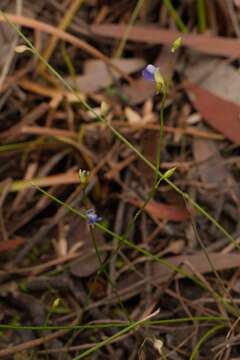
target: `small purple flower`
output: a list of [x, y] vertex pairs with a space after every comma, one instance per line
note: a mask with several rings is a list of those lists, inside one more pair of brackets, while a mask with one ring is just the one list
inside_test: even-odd
[[96, 223], [101, 221], [103, 219], [97, 215], [94, 210], [95, 209], [90, 209], [88, 210], [87, 210], [85, 214], [87, 218], [87, 223], [90, 225], [94, 225]]
[[155, 73], [157, 68], [154, 65], [150, 64], [146, 66], [146, 67], [142, 72], [142, 73], [144, 79], [150, 81], [154, 81], [155, 83]]
[[150, 64], [146, 66], [142, 73], [143, 77], [145, 80], [155, 82], [156, 92], [156, 94], [160, 94], [161, 92], [166, 94], [166, 86], [164, 80], [162, 76], [159, 68], [151, 64]]

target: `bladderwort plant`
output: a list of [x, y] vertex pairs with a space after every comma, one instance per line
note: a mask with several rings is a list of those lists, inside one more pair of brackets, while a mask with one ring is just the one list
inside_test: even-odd
[[[176, 186], [170, 179], [175, 169], [171, 169], [164, 173], [159, 170], [160, 158], [160, 150], [157, 154], [157, 160], [155, 165], [145, 158], [138, 149], [134, 146], [120, 133], [116, 130], [112, 124], [105, 120], [105, 118], [95, 112], [87, 102], [81, 99], [71, 86], [41, 55], [25, 35], [17, 28], [15, 24], [10, 21], [1, 10], [0, 13], [8, 24], [15, 30], [26, 44], [22, 50], [29, 51], [41, 61], [56, 77], [67, 89], [73, 93], [86, 110], [90, 111], [97, 119], [106, 125], [119, 140], [120, 140], [140, 158], [155, 174], [154, 189], [158, 186], [161, 181], [165, 181], [168, 185], [184, 198], [185, 201], [203, 215], [221, 231], [231, 242], [235, 243], [234, 239], [222, 225], [218, 222], [186, 193]], [[118, 235], [96, 220], [93, 226], [113, 238], [117, 238], [122, 243], [152, 260], [157, 262], [190, 279], [204, 289], [209, 291], [215, 300], [220, 302], [230, 314], [239, 317], [240, 311], [236, 307], [231, 305], [226, 299], [213, 290], [211, 291], [202, 280], [197, 277], [192, 275], [185, 270], [176, 266], [169, 262], [131, 242], [124, 236]], [[125, 324], [123, 329], [112, 336], [101, 342], [96, 346], [82, 353], [79, 357], [75, 357], [75, 360], [86, 356], [104, 346], [111, 343], [117, 339], [122, 335], [141, 325], [142, 326], [149, 324], [149, 319], [143, 319], [136, 322]], [[89, 221], [89, 215], [84, 213], [62, 201], [36, 185], [36, 187], [39, 191], [60, 205], [65, 207], [71, 212], [79, 216], [85, 221]], [[156, 84], [156, 90], [159, 94], [163, 89], [164, 82], [162, 82], [162, 77], [159, 69], [150, 68], [154, 76], [154, 80]], [[160, 118], [160, 131], [162, 131], [160, 139], [160, 144], [163, 134], [163, 119]], [[169, 319], [167, 323], [177, 323], [177, 319]], [[164, 91], [162, 99], [165, 102], [164, 96], [168, 95]], [[91, 216], [96, 215], [98, 220], [98, 215], [92, 213]], [[48, 329], [53, 329], [54, 327], [49, 326]], [[160, 110], [161, 117], [161, 111], [164, 107], [163, 105]], [[227, 317], [222, 321], [228, 321]], [[214, 327], [212, 331], [216, 331], [216, 327]], [[193, 319], [188, 318], [193, 322]]]
[[19, 35], [26, 44], [25, 49], [27, 51], [29, 51], [35, 56], [42, 62], [43, 62], [52, 74], [56, 76], [56, 77], [65, 88], [72, 92], [74, 96], [78, 99], [79, 103], [87, 110], [92, 113], [97, 120], [105, 124], [117, 138], [121, 141], [134, 152], [136, 156], [140, 159], [155, 173], [157, 172], [158, 177], [163, 179], [168, 185], [180, 195], [194, 208], [200, 213], [208, 219], [225, 237], [237, 247], [235, 240], [232, 236], [219, 222], [214, 219], [210, 213], [209, 213], [195, 201], [185, 192], [183, 191], [176, 185], [166, 176], [150, 161], [134, 146], [120, 133], [112, 126], [110, 122], [106, 121], [105, 118], [98, 114], [86, 101], [82, 99], [79, 95], [67, 81], [45, 60], [31, 42], [13, 22], [9, 20], [7, 16], [0, 10], [0, 14], [4, 19]]
[[[88, 103], [81, 99], [71, 86], [62, 78], [60, 74], [56, 72], [54, 68], [52, 68], [50, 64], [48, 64], [38, 51], [32, 44], [16, 26], [12, 22], [8, 20], [4, 13], [0, 12], [5, 19], [15, 30], [22, 38], [26, 42], [28, 46], [20, 46], [22, 52], [27, 50], [31, 52], [40, 59], [55, 76], [62, 82], [65, 87], [75, 94], [79, 101], [87, 110], [91, 111], [98, 120], [104, 122], [117, 137], [122, 141], [141, 159], [158, 175], [159, 179], [164, 180], [175, 190], [187, 200], [194, 207], [201, 213], [207, 217], [220, 231], [222, 231], [225, 236], [229, 238], [230, 241], [234, 242], [234, 240], [230, 234], [208, 213], [202, 208], [185, 193], [180, 190], [175, 184], [170, 181], [169, 176], [173, 169], [169, 170], [164, 174], [163, 174], [150, 162], [130, 143], [114, 128], [99, 115], [88, 105]], [[159, 83], [158, 78], [156, 82], [160, 84], [163, 82], [161, 80]], [[172, 51], [174, 51], [175, 46], [173, 45]], [[179, 41], [179, 39], [176, 40]], [[177, 42], [174, 43], [177, 44]], [[159, 128], [162, 129], [162, 127]]]
[[[168, 94], [170, 81], [165, 82], [159, 68], [149, 63], [142, 72], [142, 76], [146, 81], [150, 81], [154, 83], [156, 91], [156, 95], [160, 95], [159, 130], [159, 138], [157, 146], [156, 155], [156, 169], [159, 170], [160, 169], [161, 155], [161, 149], [163, 144], [164, 130], [164, 112], [165, 102]], [[151, 189], [143, 204], [135, 214], [128, 224], [126, 230], [123, 235], [126, 239], [129, 235], [129, 234], [140, 215], [141, 215], [147, 206], [149, 202], [153, 199], [158, 188], [160, 184], [164, 178], [170, 178], [173, 174], [177, 168], [173, 168], [168, 170], [164, 173], [162, 177], [158, 178], [158, 171], [155, 172], [153, 184]], [[105, 267], [110, 261], [121, 249], [123, 243], [119, 243], [115, 250], [104, 265]], [[182, 41], [180, 37], [174, 41], [171, 51], [174, 52], [181, 46]], [[102, 273], [102, 268], [100, 268], [97, 274], [98, 276]]]

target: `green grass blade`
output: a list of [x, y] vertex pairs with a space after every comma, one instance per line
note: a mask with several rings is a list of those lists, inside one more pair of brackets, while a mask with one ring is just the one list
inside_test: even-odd
[[[60, 329], [67, 330], [78, 330], [93, 329], [118, 328], [124, 328], [129, 325], [134, 324], [134, 322], [127, 323], [125, 322], [111, 322], [107, 323], [95, 323], [75, 325], [27, 325], [4, 324], [0, 324], [0, 330], [30, 330], [37, 331], [62, 330]], [[147, 320], [145, 325], [149, 326], [170, 325], [175, 325], [184, 323], [189, 322], [197, 322], [195, 321], [204, 322], [227, 322], [227, 318], [223, 317], [205, 316], [197, 316], [193, 317], [187, 317], [171, 319], [155, 320]]]
[[174, 20], [176, 24], [181, 31], [185, 33], [188, 33], [188, 29], [174, 7], [171, 0], [164, 0], [164, 4], [168, 10], [170, 14]]
[[205, 333], [200, 339], [197, 343], [193, 350], [189, 359], [189, 360], [193, 360], [196, 359], [202, 345], [207, 339], [218, 331], [226, 327], [226, 325], [216, 325]]
[[205, 0], [197, 0], [197, 7], [198, 23], [198, 27], [200, 32], [204, 32], [206, 30], [207, 26], [206, 14], [205, 7]]
[[116, 51], [115, 58], [121, 58], [122, 55], [127, 41], [128, 36], [134, 23], [136, 20], [141, 9], [143, 5], [145, 0], [138, 0], [134, 9], [131, 16], [129, 23], [126, 27], [125, 33], [124, 33], [122, 38]]

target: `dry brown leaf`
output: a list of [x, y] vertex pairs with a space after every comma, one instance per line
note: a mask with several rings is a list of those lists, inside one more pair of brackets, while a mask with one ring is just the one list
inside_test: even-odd
[[[46, 176], [44, 177], [40, 177], [32, 179], [32, 181], [26, 180], [17, 180], [12, 182], [10, 190], [11, 192], [15, 192], [31, 188], [35, 185], [36, 186], [44, 187], [49, 186], [55, 185], [72, 184], [79, 184], [79, 177], [77, 173], [78, 172], [68, 171], [70, 172], [53, 175]], [[3, 188], [3, 187], [0, 186], [0, 193], [2, 192]]]
[[[164, 265], [156, 262], [151, 264], [151, 279], [145, 277], [144, 279], [135, 273], [127, 274], [123, 274], [121, 280], [118, 280], [118, 294], [123, 301], [143, 292], [145, 288], [145, 284], [149, 282], [157, 284], [161, 284], [169, 280], [173, 273], [173, 271]], [[186, 271], [186, 272], [195, 277], [197, 273], [203, 274], [212, 272], [212, 266], [210, 265], [208, 260], [203, 252], [200, 252], [193, 255], [183, 255], [167, 258], [164, 260], [175, 266], [181, 266], [181, 269]], [[235, 267], [239, 268], [240, 264], [240, 255], [236, 253], [225, 254], [221, 253], [208, 253], [209, 256], [216, 271], [220, 271], [235, 268]], [[144, 270], [143, 265], [137, 266], [138, 273], [143, 274]], [[176, 273], [176, 278], [183, 278], [183, 274]], [[190, 268], [194, 269], [195, 273]]]
[[[92, 236], [90, 232], [89, 227], [85, 222], [80, 219], [76, 219], [78, 220], [71, 226], [69, 231], [66, 237], [70, 246], [77, 246], [75, 245], [81, 241], [82, 245], [81, 249], [82, 253], [81, 259], [75, 261], [71, 264], [70, 269], [71, 273], [75, 276], [80, 277], [87, 277], [95, 273], [99, 269], [100, 265], [99, 260], [94, 248]], [[102, 233], [94, 229], [95, 239], [98, 247], [103, 245], [105, 242]], [[99, 250], [101, 261], [104, 261], [106, 257], [106, 252]]]
[[[162, 29], [156, 27], [144, 26], [133, 26], [128, 35], [128, 40], [142, 43], [171, 45], [178, 37], [182, 37], [183, 41], [183, 46], [187, 46], [207, 54], [238, 58], [240, 54], [240, 43], [238, 39], [227, 38], [216, 36], [189, 34], [184, 34], [177, 31]], [[125, 25], [107, 24], [102, 25], [91, 25], [90, 30], [94, 35], [99, 36], [116, 39], [121, 39], [125, 32]]]
[[[142, 134], [140, 140], [141, 147], [143, 156], [145, 156], [150, 162], [155, 163], [156, 161], [156, 157], [157, 145], [159, 140], [159, 136], [158, 132], [149, 130], [145, 130]], [[142, 175], [144, 181], [151, 187], [154, 180], [154, 173], [151, 171], [149, 171], [149, 168], [142, 160], [138, 159], [137, 163], [137, 167], [139, 171]], [[144, 125], [147, 126], [147, 124]]]
[[141, 79], [137, 79], [134, 83], [129, 86], [127, 85], [123, 86], [123, 92], [127, 95], [129, 104], [131, 105], [135, 105], [139, 104], [143, 102], [147, 99], [153, 96], [155, 92], [155, 88], [154, 83], [143, 80], [145, 79], [139, 78]]
[[[190, 215], [186, 208], [175, 205], [172, 205], [160, 203], [157, 202], [152, 200], [147, 205], [145, 209], [149, 214], [154, 216], [155, 217], [162, 220], [169, 220], [179, 222], [189, 219]], [[131, 204], [138, 207], [142, 207], [144, 203], [142, 200], [136, 199], [130, 199], [129, 202]]]
[[52, 98], [54, 101], [50, 103], [51, 108], [52, 107], [57, 103], [55, 102], [59, 102], [61, 98], [65, 97], [67, 101], [71, 103], [74, 102], [84, 101], [85, 97], [82, 93], [78, 92], [77, 93], [73, 93], [69, 91], [61, 90], [57, 90], [50, 87], [48, 87], [32, 81], [24, 79], [25, 80], [20, 81], [19, 85], [24, 89], [43, 96]]
[[169, 253], [175, 254], [175, 255], [179, 254], [184, 250], [185, 242], [182, 240], [174, 240], [176, 241], [171, 241], [167, 249]]
[[[113, 71], [108, 67], [106, 65], [103, 61], [99, 60], [89, 60], [85, 62], [83, 75], [78, 75], [74, 81], [69, 77], [66, 78], [69, 83], [77, 87], [82, 93], [86, 93], [95, 92], [110, 85], [112, 83], [113, 75], [115, 79], [121, 78], [120, 74]], [[145, 61], [141, 59], [134, 58], [130, 59], [113, 59], [110, 61], [125, 73], [127, 74], [131, 74], [140, 70], [145, 66]]]
[[147, 100], [150, 100], [145, 103], [145, 107], [143, 110], [143, 116], [140, 116], [139, 113], [134, 110], [130, 107], [126, 107], [125, 110], [125, 114], [128, 121], [130, 125], [141, 125], [149, 123], [157, 119], [156, 118], [155, 114], [152, 111], [152, 106], [151, 108], [152, 103], [150, 99]]
[[197, 167], [202, 181], [209, 184], [214, 185], [217, 187], [221, 184], [223, 185], [226, 180], [227, 176], [229, 175], [227, 170], [223, 163], [223, 160], [220, 155], [218, 147], [216, 143], [210, 140], [201, 139], [197, 138], [193, 138], [193, 149], [194, 159], [199, 163]]
[[240, 138], [240, 120], [239, 116], [240, 112], [240, 108], [238, 105], [240, 102], [240, 74], [234, 67], [218, 59], [213, 59], [207, 56], [203, 56], [199, 57], [193, 56], [190, 63], [186, 68], [185, 73], [188, 79], [191, 83], [190, 97], [199, 112], [207, 122], [233, 141], [239, 144]]
[[240, 145], [240, 106], [235, 103], [231, 102], [220, 97], [215, 95], [209, 91], [189, 81], [185, 81], [183, 85], [189, 96], [194, 106], [202, 116], [204, 121], [205, 121], [212, 127], [217, 130], [221, 133], [227, 138], [238, 145]]
[[227, 192], [237, 203], [240, 196], [240, 192], [239, 187], [236, 181], [233, 176], [224, 163], [224, 160], [221, 155], [219, 150], [218, 143], [214, 142], [214, 141], [197, 138], [193, 138], [193, 150], [194, 158], [198, 164], [197, 166], [201, 180], [206, 183], [215, 186], [215, 191], [208, 193], [208, 201], [211, 201], [216, 208], [218, 205], [218, 200], [220, 200], [219, 194]]
[[142, 123], [142, 119], [140, 115], [135, 111], [131, 108], [130, 107], [126, 107], [125, 110], [125, 114], [127, 119], [129, 123], [134, 125], [135, 124], [140, 124]]
[[160, 356], [162, 356], [164, 343], [163, 342], [161, 339], [154, 339], [153, 341], [153, 345], [154, 347], [157, 351]]
[[212, 57], [204, 56], [198, 56], [197, 59], [194, 59], [192, 64], [188, 64], [184, 72], [190, 81], [197, 84], [211, 92], [216, 95], [225, 99], [240, 104], [240, 73], [231, 65], [224, 62], [218, 58], [214, 60]]
[[234, 3], [236, 7], [240, 8], [240, 0], [234, 0]]

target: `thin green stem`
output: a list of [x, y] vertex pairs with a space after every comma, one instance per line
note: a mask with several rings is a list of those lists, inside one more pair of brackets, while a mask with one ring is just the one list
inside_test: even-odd
[[131, 324], [125, 328], [121, 330], [112, 336], [104, 340], [93, 347], [85, 351], [81, 354], [73, 358], [73, 360], [78, 360], [90, 355], [91, 354], [95, 352], [101, 348], [113, 342], [123, 335], [134, 329], [138, 326], [144, 325], [144, 322], [145, 324], [147, 320], [145, 319], [141, 319], [141, 320], [134, 322], [136, 323]]
[[[160, 128], [159, 129], [159, 137], [157, 147], [156, 166], [155, 177], [154, 179], [152, 188], [140, 209], [136, 212], [133, 218], [129, 223], [126, 230], [123, 235], [123, 237], [128, 237], [129, 234], [138, 218], [145, 209], [150, 201], [153, 199], [161, 181], [165, 178], [163, 177], [159, 178], [158, 174], [159, 168], [160, 170], [161, 155], [161, 151], [163, 143], [164, 133], [164, 107], [168, 91], [168, 84], [165, 88], [165, 84], [164, 86], [163, 97], [160, 103], [160, 107], [159, 124]], [[113, 256], [115, 256], [121, 248], [122, 244], [120, 243], [117, 248], [113, 253]], [[106, 262], [105, 265], [106, 267]]]
[[216, 325], [205, 333], [200, 339], [197, 343], [193, 350], [189, 359], [189, 360], [193, 360], [196, 359], [202, 345], [207, 339], [218, 331], [226, 327], [226, 325]]
[[121, 58], [122, 55], [130, 32], [133, 25], [136, 20], [143, 5], [145, 0], [138, 0], [135, 7], [133, 11], [129, 22], [127, 26], [126, 27], [125, 33], [124, 33], [122, 38], [116, 51], [115, 58]]
[[5, 152], [14, 151], [27, 150], [32, 149], [43, 144], [45, 142], [44, 139], [39, 139], [37, 140], [26, 142], [17, 143], [1, 145], [0, 148], [0, 153]]
[[[99, 271], [104, 273], [111, 286], [119, 304], [120, 309], [122, 310], [123, 314], [125, 314], [126, 318], [130, 321], [129, 315], [128, 314], [126, 310], [118, 293], [117, 289], [110, 276], [107, 272], [106, 269], [105, 265], [102, 260], [101, 257], [101, 255], [98, 248], [96, 239], [94, 231], [94, 226], [96, 225], [90, 225], [90, 231], [94, 248], [100, 265], [100, 267]], [[96, 283], [97, 277], [96, 275], [94, 283], [95, 281]]]
[[[162, 178], [160, 178], [155, 186], [150, 192], [140, 209], [136, 212], [133, 218], [129, 223], [126, 230], [122, 236], [122, 237], [126, 238], [129, 234], [138, 218], [145, 209], [150, 200], [154, 197], [153, 196], [159, 185], [162, 180]], [[106, 267], [110, 262], [113, 257], [120, 251], [123, 245], [121, 242], [119, 242], [117, 247], [116, 248], [111, 254], [107, 260], [103, 263], [103, 267], [106, 268]], [[99, 269], [97, 275], [95, 276], [99, 276], [101, 274], [102, 270], [102, 269], [103, 268]]]
[[76, 72], [73, 64], [67, 50], [66, 46], [64, 42], [62, 42], [60, 47], [63, 58], [64, 61], [67, 67], [69, 73], [73, 81], [77, 80], [76, 79]]
[[[131, 324], [135, 324], [135, 322], [115, 322], [109, 323], [95, 323], [75, 325], [41, 325], [37, 326], [29, 325], [0, 324], [0, 330], [29, 330], [36, 331], [63, 330], [70, 330], [68, 331], [75, 330], [95, 329], [116, 328], [123, 328]], [[180, 324], [188, 322], [197, 322], [195, 321], [204, 322], [215, 322], [213, 321], [221, 322], [225, 322], [228, 320], [224, 317], [204, 316], [197, 316], [195, 317], [186, 317], [173, 319], [153, 320], [147, 320], [145, 324], [147, 326], [171, 325], [176, 324]]]
[[[81, 354], [75, 357], [73, 360], [78, 360], [90, 355], [91, 354], [95, 352], [104, 346], [111, 344], [113, 342], [123, 335], [133, 330], [138, 326], [144, 326], [147, 322], [147, 320], [140, 320], [136, 322], [121, 330], [117, 333], [110, 337], [104, 340], [93, 347], [85, 351]], [[190, 359], [190, 360], [194, 360], [202, 344], [208, 337], [212, 335], [216, 332], [225, 327], [227, 326], [225, 325], [217, 325], [211, 329], [206, 333], [204, 335], [197, 344], [197, 346], [195, 347]]]
[[198, 27], [200, 32], [204, 32], [206, 30], [207, 26], [206, 16], [205, 5], [205, 0], [197, 0], [197, 7], [198, 23]]
[[223, 291], [224, 296], [228, 296], [233, 305], [235, 305], [231, 296], [230, 291], [224, 284], [224, 283], [220, 276], [216, 270], [209, 254], [205, 245], [202, 240], [200, 235], [199, 234], [196, 224], [192, 216], [191, 217], [191, 222], [194, 234], [199, 243], [206, 258], [210, 266], [210, 267]]
[[174, 20], [176, 24], [181, 31], [185, 33], [188, 33], [188, 29], [174, 7], [171, 0], [163, 0], [166, 7]]
[[167, 90], [165, 91], [164, 89], [163, 97], [160, 103], [160, 107], [159, 126], [159, 138], [157, 148], [156, 164], [156, 168], [154, 184], [158, 183], [157, 182], [158, 176], [158, 172], [160, 168], [161, 156], [161, 152], [163, 143], [164, 135], [164, 108], [167, 95]]
[[157, 176], [156, 181], [156, 182], [154, 181], [153, 187], [144, 201], [144, 203], [143, 204], [135, 214], [133, 218], [129, 223], [126, 230], [123, 235], [124, 237], [128, 237], [129, 234], [132, 229], [133, 225], [134, 225], [138, 218], [145, 209], [146, 208], [148, 204], [154, 196], [154, 195], [160, 184], [160, 183], [163, 179], [163, 177], [158, 178]]

